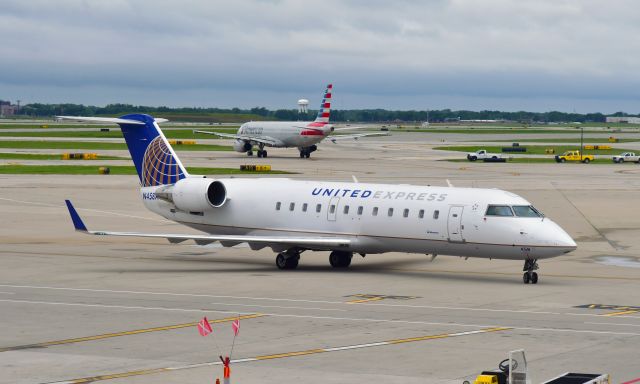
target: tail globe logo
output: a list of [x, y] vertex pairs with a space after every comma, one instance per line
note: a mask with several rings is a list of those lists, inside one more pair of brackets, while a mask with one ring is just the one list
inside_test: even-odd
[[185, 176], [165, 141], [160, 135], [152, 140], [146, 149], [143, 157], [142, 170], [142, 186], [144, 187], [173, 184]]

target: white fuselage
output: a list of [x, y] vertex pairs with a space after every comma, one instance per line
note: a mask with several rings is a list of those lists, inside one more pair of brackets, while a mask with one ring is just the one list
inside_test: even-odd
[[331, 131], [331, 127], [328, 125], [317, 124], [319, 126], [304, 128], [314, 123], [306, 122], [246, 122], [238, 130], [237, 134], [240, 136], [247, 136], [251, 138], [264, 139], [273, 139], [275, 142], [274, 147], [299, 147], [297, 148], [309, 147], [322, 141]]
[[211, 234], [279, 236], [298, 236], [305, 235], [350, 238], [349, 251], [360, 253], [402, 252], [507, 259], [539, 259], [557, 256], [574, 250], [576, 245], [569, 235], [550, 219], [542, 217], [502, 217], [486, 215], [487, 205], [529, 206], [529, 202], [517, 195], [502, 190], [488, 189], [303, 181], [284, 179], [216, 179], [225, 185], [228, 200], [220, 207], [208, 209], [202, 212], [185, 212], [178, 210], [169, 202], [155, 198], [156, 187], [141, 188], [146, 207], [167, 218]]

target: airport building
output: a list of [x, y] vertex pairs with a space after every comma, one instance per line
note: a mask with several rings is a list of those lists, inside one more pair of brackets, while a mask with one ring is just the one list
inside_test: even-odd
[[13, 105], [8, 101], [6, 101], [0, 100], [0, 117], [4, 117], [16, 115], [18, 111], [18, 107], [17, 105]]
[[606, 119], [606, 123], [625, 123], [636, 124], [640, 124], [640, 117], [628, 116], [621, 117], [615, 116], [607, 116]]

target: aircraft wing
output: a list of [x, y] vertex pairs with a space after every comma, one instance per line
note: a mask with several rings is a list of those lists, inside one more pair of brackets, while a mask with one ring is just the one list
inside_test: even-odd
[[340, 237], [300, 236], [291, 237], [287, 236], [263, 236], [241, 235], [203, 235], [181, 234], [159, 234], [128, 232], [92, 231], [88, 230], [86, 226], [69, 200], [65, 200], [68, 209], [76, 231], [91, 235], [160, 238], [166, 239], [172, 243], [178, 243], [193, 239], [199, 246], [216, 242], [220, 242], [223, 246], [228, 247], [247, 242], [252, 249], [260, 249], [268, 246], [274, 248], [283, 250], [293, 246], [304, 247], [312, 249], [323, 249], [339, 247], [348, 247], [351, 242], [350, 238]]
[[328, 137], [328, 139], [334, 143], [339, 140], [343, 140], [350, 139], [357, 140], [362, 137], [381, 136], [389, 136], [388, 132], [377, 132], [373, 133], [364, 133], [360, 134], [342, 135], [333, 135]]
[[261, 143], [270, 146], [277, 146], [281, 145], [281, 141], [265, 136], [260, 137], [244, 135], [230, 134], [216, 132], [195, 130], [194, 129], [193, 133], [199, 133], [215, 135], [224, 138], [238, 140], [242, 140], [257, 143]]

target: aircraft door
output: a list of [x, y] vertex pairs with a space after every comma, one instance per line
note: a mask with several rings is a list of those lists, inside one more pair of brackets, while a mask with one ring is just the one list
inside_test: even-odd
[[449, 210], [447, 225], [448, 229], [448, 240], [451, 242], [465, 242], [462, 233], [462, 220], [463, 206], [451, 206]]
[[336, 221], [338, 209], [338, 205], [340, 198], [338, 197], [334, 197], [330, 199], [327, 213], [327, 217], [328, 221]]

